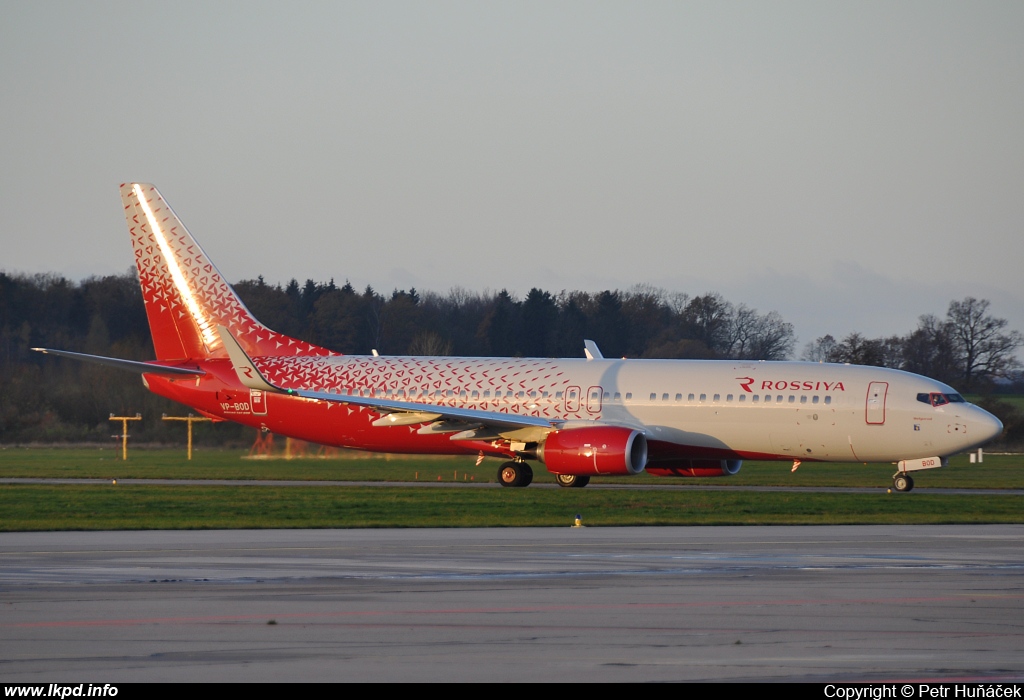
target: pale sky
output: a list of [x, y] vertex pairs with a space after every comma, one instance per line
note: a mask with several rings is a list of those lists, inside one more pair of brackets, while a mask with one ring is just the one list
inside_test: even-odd
[[950, 300], [970, 295], [991, 300], [993, 312], [1024, 332], [1024, 7], [1018, 2], [561, 2], [60, 2], [0, 0], [0, 268], [8, 272], [58, 272], [73, 278], [123, 272], [133, 263], [116, 187], [123, 181], [153, 181], [228, 279], [345, 281], [389, 293], [392, 288], [497, 290], [627, 289], [640, 282], [696, 295], [712, 290], [765, 312], [775, 309], [796, 326], [799, 347], [825, 333], [875, 336], [909, 332], [923, 313], [944, 314]]

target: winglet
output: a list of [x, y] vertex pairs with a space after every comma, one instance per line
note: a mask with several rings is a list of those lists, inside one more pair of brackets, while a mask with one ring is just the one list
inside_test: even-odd
[[240, 382], [248, 388], [266, 391], [277, 392], [281, 390], [268, 382], [254, 365], [251, 360], [228, 329], [222, 325], [217, 325], [216, 330], [222, 344], [228, 355]]
[[587, 360], [604, 359], [604, 357], [594, 340], [586, 339], [584, 341], [584, 350]]

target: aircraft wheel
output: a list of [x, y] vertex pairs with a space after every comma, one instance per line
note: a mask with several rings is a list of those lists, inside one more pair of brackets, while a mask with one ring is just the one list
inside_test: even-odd
[[500, 466], [498, 472], [498, 480], [501, 485], [507, 487], [524, 487], [532, 481], [533, 475], [532, 470], [525, 462], [509, 461]]
[[901, 492], [908, 492], [912, 490], [914, 486], [913, 478], [910, 475], [900, 474], [893, 478], [893, 486], [896, 491]]
[[533, 469], [525, 462], [521, 462], [519, 465], [521, 472], [521, 480], [520, 487], [525, 487], [531, 484], [534, 477]]
[[561, 474], [556, 476], [556, 481], [559, 486], [570, 488], [584, 488], [590, 481], [590, 476], [584, 476]]

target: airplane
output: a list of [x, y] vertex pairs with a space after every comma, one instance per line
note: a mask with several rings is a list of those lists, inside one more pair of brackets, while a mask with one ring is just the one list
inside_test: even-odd
[[124, 183], [120, 190], [156, 356], [154, 361], [139, 362], [43, 348], [34, 350], [137, 372], [150, 391], [186, 405], [213, 420], [227, 420], [314, 443], [370, 451], [503, 458], [496, 480], [504, 487], [526, 487], [534, 479], [530, 460], [542, 464], [561, 486], [580, 488], [596, 476], [651, 474], [660, 476], [699, 477], [736, 475], [745, 459], [803, 462], [896, 462], [893, 489], [906, 492], [914, 488], [913, 472], [948, 465], [948, 456], [973, 449], [1003, 432], [998, 418], [964, 400], [952, 387], [926, 377], [886, 368], [825, 363], [729, 360], [649, 360], [604, 358], [595, 342], [584, 340], [584, 357], [567, 359], [380, 356], [347, 356], [270, 330], [255, 319], [152, 184]]

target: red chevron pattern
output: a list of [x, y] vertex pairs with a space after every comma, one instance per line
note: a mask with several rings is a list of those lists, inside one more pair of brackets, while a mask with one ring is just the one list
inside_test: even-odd
[[[570, 385], [569, 379], [557, 361], [544, 359], [376, 357], [349, 356], [339, 357], [278, 357], [253, 357], [254, 364], [269, 382], [279, 387], [345, 394], [385, 397], [395, 400], [527, 415], [543, 415], [538, 399], [548, 399], [541, 403], [549, 408], [564, 408], [565, 402], [552, 401], [558, 392], [564, 392]], [[558, 417], [597, 419], [599, 415], [584, 412], [580, 402], [576, 402], [575, 411], [568, 413], [558, 410]]]
[[226, 326], [251, 356], [302, 355], [325, 356], [336, 354], [328, 350], [275, 332], [265, 327], [252, 316], [153, 185], [123, 183], [120, 189], [146, 308], [153, 334], [157, 358], [163, 360], [227, 356], [216, 333], [216, 325]]

